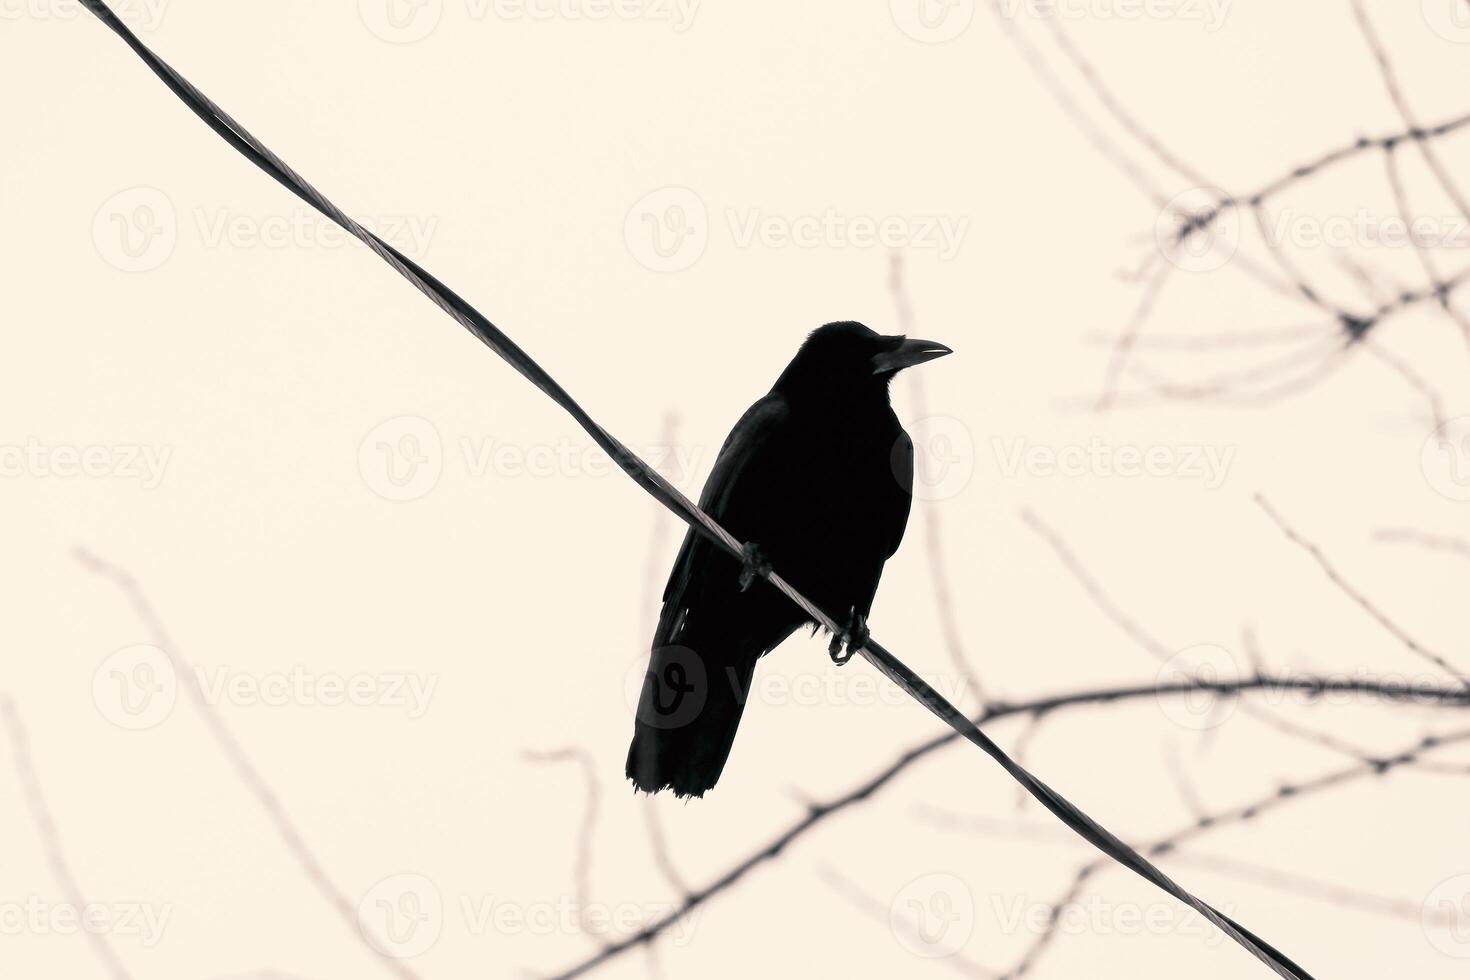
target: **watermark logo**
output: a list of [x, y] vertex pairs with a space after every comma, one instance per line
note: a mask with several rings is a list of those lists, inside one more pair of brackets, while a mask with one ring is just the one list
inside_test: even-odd
[[1462, 874], [1446, 880], [1434, 888], [1425, 899], [1421, 909], [1421, 925], [1430, 944], [1443, 955], [1458, 959], [1470, 959], [1470, 874]]
[[[1132, 936], [1159, 936], [1176, 935], [1202, 937], [1207, 948], [1212, 948], [1225, 941], [1226, 936], [1195, 909], [1169, 902], [1143, 904], [1115, 903], [1102, 896], [1094, 896], [1085, 902], [1068, 902], [1060, 905], [1031, 901], [1025, 896], [1004, 897], [994, 893], [990, 897], [991, 909], [1002, 933], [1042, 935], [1054, 932], [1066, 936], [1092, 936], [1109, 935]], [[1227, 914], [1235, 911], [1227, 905]]]
[[148, 644], [138, 644], [118, 650], [102, 661], [93, 675], [92, 692], [94, 703], [104, 718], [121, 728], [136, 731], [151, 728], [163, 722], [171, 713], [177, 700], [178, 680], [172, 662], [162, 649]]
[[442, 475], [444, 463], [443, 443], [437, 428], [429, 420], [416, 416], [399, 416], [382, 423], [369, 432], [360, 444], [358, 455], [359, 470], [364, 482], [374, 493], [389, 501], [402, 502], [420, 499], [434, 489]]
[[162, 940], [163, 934], [174, 911], [174, 905], [130, 902], [90, 902], [80, 905], [69, 902], [52, 903], [30, 895], [23, 901], [0, 902], [0, 937], [47, 936], [102, 935], [136, 940], [145, 948], [155, 948]]
[[522, 20], [540, 22], [556, 20], [602, 22], [609, 21], [662, 23], [670, 25], [675, 33], [684, 33], [692, 26], [701, 0], [466, 0], [472, 20], [483, 20], [488, 11], [501, 21], [517, 21]]
[[402, 673], [315, 673], [298, 664], [288, 671], [257, 673], [238, 671], [229, 666], [194, 667], [198, 688], [206, 702], [212, 705], [227, 703], [239, 707], [384, 707], [401, 709], [410, 720], [417, 720], [427, 712], [439, 682], [439, 675]]
[[[287, 213], [262, 215], [235, 212], [222, 208], [211, 211], [201, 208], [194, 209], [192, 216], [196, 230], [203, 245], [211, 249], [227, 246], [235, 249], [268, 248], [334, 249], [346, 246], [366, 248], [363, 242], [336, 222], [309, 208], [299, 207]], [[355, 216], [354, 221], [364, 229], [411, 258], [421, 259], [426, 256], [438, 227], [438, 218], [409, 215]]]
[[105, 201], [94, 215], [92, 230], [94, 244], [100, 256], [115, 268], [130, 273], [150, 271], [159, 267], [172, 255], [178, 240], [178, 219], [172, 200], [162, 191], [152, 187], [140, 186], [121, 191]]
[[420, 874], [402, 873], [382, 879], [365, 894], [358, 905], [358, 923], [361, 934], [380, 953], [396, 959], [407, 959], [421, 955], [433, 947], [442, 934], [444, 923], [444, 904], [439, 890], [431, 880]]
[[856, 250], [931, 251], [943, 262], [954, 259], [963, 247], [972, 223], [969, 216], [942, 214], [850, 214], [831, 207], [818, 211], [793, 214], [774, 213], [757, 206], [727, 206], [714, 221], [702, 197], [686, 187], [665, 187], [642, 197], [626, 214], [624, 228], [625, 243], [631, 255], [646, 268], [658, 272], [678, 272], [692, 267], [704, 254], [716, 229], [721, 228], [735, 248]]
[[928, 44], [938, 44], [953, 40], [965, 32], [973, 21], [976, 11], [976, 0], [890, 0], [890, 12], [894, 22], [904, 34], [917, 41]]
[[1209, 34], [1223, 27], [1232, 0], [1000, 0], [1000, 10], [1003, 16], [1014, 20], [1025, 14], [1037, 20], [1052, 19], [1067, 21], [1135, 22], [1145, 20], [1200, 23]]
[[941, 261], [949, 261], [959, 253], [971, 224], [970, 217], [933, 214], [907, 216], [901, 215], [846, 215], [831, 207], [822, 212], [790, 216], [770, 213], [753, 208], [728, 208], [724, 214], [735, 247], [743, 249], [758, 245], [771, 250], [792, 247], [808, 250], [821, 248], [869, 250], [880, 248], [890, 251], [934, 251]]
[[1155, 222], [1155, 241], [1162, 256], [1174, 266], [1189, 272], [1211, 272], [1224, 267], [1238, 251], [1241, 237], [1240, 217], [1236, 208], [1223, 206], [1221, 202], [1228, 200], [1228, 194], [1219, 188], [1203, 187], [1187, 190], [1168, 201]]
[[387, 42], [397, 44], [415, 43], [427, 37], [438, 27], [444, 11], [444, 0], [358, 0], [359, 13], [363, 22], [374, 35]]
[[1470, 416], [1461, 416], [1446, 422], [1434, 431], [1423, 444], [1421, 451], [1421, 469], [1429, 485], [1440, 494], [1454, 501], [1470, 501]]
[[41, 479], [117, 479], [136, 480], [144, 490], [153, 490], [160, 486], [173, 453], [173, 447], [133, 444], [49, 445], [32, 436], [23, 444], [0, 444], [0, 477], [27, 477]]
[[[21, 19], [70, 21], [87, 13], [81, 0], [0, 0], [0, 21]], [[153, 31], [160, 25], [169, 0], [113, 0], [109, 5], [116, 16], [134, 31]]]
[[1238, 698], [1205, 689], [1175, 690], [1180, 687], [1198, 684], [1212, 685], [1228, 682], [1240, 676], [1239, 666], [1231, 652], [1216, 644], [1200, 644], [1180, 650], [1163, 663], [1155, 677], [1156, 694], [1155, 699], [1160, 711], [1172, 722], [1182, 728], [1194, 731], [1204, 731], [1223, 725], [1233, 714], [1238, 704]]
[[[684, 33], [693, 26], [701, 0], [465, 0], [455, 6], [455, 13], [476, 24], [491, 18], [500, 23], [591, 22], [638, 22], [669, 25], [675, 34]], [[374, 35], [393, 44], [408, 44], [423, 40], [438, 29], [444, 18], [445, 0], [359, 0], [359, 12], [364, 23]]]
[[1267, 242], [1274, 247], [1290, 246], [1301, 249], [1328, 248], [1339, 250], [1353, 248], [1373, 249], [1377, 248], [1464, 249], [1470, 246], [1470, 218], [1456, 214], [1421, 214], [1408, 218], [1398, 214], [1381, 214], [1367, 208], [1359, 208], [1350, 213], [1329, 214], [1301, 213], [1289, 208], [1282, 208], [1273, 214], [1263, 230]]
[[[725, 683], [729, 679], [722, 677], [710, 678], [703, 660], [694, 650], [678, 645], [667, 645], [654, 651], [652, 656], [635, 657], [626, 672], [623, 685], [625, 700], [639, 722], [652, 728], [664, 730], [680, 728], [696, 720], [706, 706], [710, 683]], [[737, 698], [743, 699], [747, 692], [736, 690]]]
[[[208, 249], [296, 248], [307, 249], [366, 248], [362, 241], [334, 221], [304, 206], [276, 214], [249, 214], [225, 208], [194, 208], [187, 220], [181, 219], [168, 195], [154, 187], [135, 187], [113, 195], [95, 212], [92, 231], [95, 246], [104, 261], [124, 272], [149, 272], [162, 266], [173, 254], [183, 233], [195, 234], [200, 245]], [[354, 217], [357, 225], [412, 258], [421, 259], [427, 254], [439, 225], [438, 218], [401, 214]]]
[[1463, 0], [1421, 0], [1421, 12], [1426, 22], [1439, 37], [1456, 44], [1470, 44], [1470, 4]]
[[1195, 480], [1209, 490], [1218, 489], [1226, 482], [1237, 447], [1195, 444], [1142, 446], [1133, 444], [1112, 445], [1095, 436], [1085, 444], [1046, 445], [1029, 443], [1025, 438], [1006, 439], [993, 437], [992, 447], [1001, 477], [1009, 479], [1024, 476], [1036, 478], [1078, 478], [1087, 477], [1132, 479], [1143, 478]]
[[[590, 440], [579, 442], [564, 438], [548, 443], [523, 444], [482, 435], [460, 435], [446, 441], [432, 422], [419, 416], [399, 416], [379, 424], [358, 445], [358, 464], [363, 483], [374, 493], [390, 501], [421, 500], [439, 484], [446, 468], [474, 482], [515, 479], [599, 479], [620, 473], [623, 467], [603, 448]], [[626, 447], [675, 486], [688, 486], [700, 469], [705, 447], [698, 445], [655, 444]]]
[[[913, 449], [912, 464], [912, 495], [919, 500], [938, 501], [954, 498], [968, 486], [974, 474], [976, 454], [973, 439], [967, 426], [956, 417], [941, 415], [931, 415], [912, 421], [907, 428]], [[894, 472], [901, 485], [907, 483], [907, 454], [901, 439], [895, 446], [893, 456]]]
[[624, 238], [629, 251], [640, 264], [655, 272], [677, 272], [690, 268], [702, 257], [709, 242], [710, 230], [708, 211], [702, 198], [692, 190], [682, 187], [665, 187], [645, 195], [627, 213], [624, 226]]
[[957, 876], [946, 873], [933, 873], [914, 879], [896, 895], [890, 905], [889, 916], [890, 929], [898, 943], [915, 956], [930, 959], [938, 959], [955, 955], [963, 949], [973, 933], [976, 922], [974, 898], [967, 884]]

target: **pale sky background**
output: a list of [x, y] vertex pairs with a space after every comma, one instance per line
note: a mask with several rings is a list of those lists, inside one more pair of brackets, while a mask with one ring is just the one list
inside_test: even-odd
[[[524, 754], [572, 747], [589, 753], [598, 789], [588, 900], [623, 925], [663, 911], [679, 896], [654, 864], [643, 801], [621, 779], [636, 678], [678, 529], [643, 493], [600, 461], [574, 423], [365, 250], [319, 220], [205, 129], [100, 23], [62, 0], [0, 0], [0, 259], [5, 350], [0, 360], [0, 561], [11, 697], [79, 888], [113, 924], [103, 937], [132, 977], [198, 980], [274, 971], [303, 980], [392, 976], [307, 878], [163, 661], [125, 594], [75, 560], [81, 547], [134, 574], [212, 700], [370, 934], [424, 980], [553, 974], [598, 948], [569, 914], [588, 788], [576, 763], [534, 764]], [[507, 330], [622, 440], [665, 458], [674, 482], [697, 494], [727, 428], [771, 383], [808, 329], [844, 317], [896, 332], [888, 245], [904, 246], [916, 331], [958, 351], [922, 371], [923, 423], [912, 377], [894, 384], [894, 404], [920, 443], [925, 492], [873, 608], [873, 633], [963, 704], [1154, 681], [1160, 663], [1105, 618], [1021, 515], [1027, 509], [1061, 533], [1121, 606], [1167, 649], [1246, 670], [1241, 627], [1252, 625], [1273, 668], [1443, 683], [1444, 678], [1344, 596], [1253, 502], [1258, 492], [1422, 644], [1465, 666], [1465, 557], [1374, 539], [1383, 527], [1467, 535], [1467, 458], [1439, 451], [1425, 397], [1385, 362], [1356, 351], [1321, 384], [1263, 406], [1151, 399], [1094, 412], [1115, 337], [1139, 302], [1159, 211], [1069, 121], [984, 3], [821, 2], [627, 0], [604, 9], [544, 1], [136, 2], [120, 7], [149, 44], [338, 203], [408, 252]], [[605, 977], [952, 976], [956, 965], [1008, 969], [1085, 856], [979, 751], [953, 745], [820, 828]], [[1244, 194], [1329, 149], [1403, 128], [1346, 2], [1068, 0], [1060, 25], [1135, 118], [1213, 183]], [[1463, 779], [1400, 769], [1202, 836], [1188, 853], [1232, 859], [1385, 900], [1375, 911], [1177, 858], [1164, 868], [1323, 977], [1462, 977], [1470, 960], [1470, 841]], [[654, 803], [677, 872], [696, 887], [940, 728], [921, 708], [875, 692], [870, 667], [831, 668], [820, 640], [799, 639], [768, 658], [724, 779], [705, 801]], [[1351, 761], [1234, 713], [1144, 700], [1052, 716], [1025, 751], [1035, 771], [1129, 841], [1165, 835], [1194, 819], [1176, 769], [1207, 808], [1226, 810]], [[1246, 954], [1125, 871], [1096, 875], [1035, 977], [1266, 977]], [[1375, 233], [1396, 214], [1380, 152], [1348, 161], [1270, 202], [1292, 260], [1337, 306], [1371, 308], [1346, 261], [1416, 289], [1425, 279], [1413, 249]], [[1275, 271], [1249, 220], [1223, 269], [1173, 272], [1145, 329], [1124, 394], [1160, 375], [1199, 382], [1287, 349], [1201, 354], [1160, 349], [1156, 340], [1327, 324], [1323, 315], [1241, 273], [1249, 258]], [[105, 978], [95, 947], [70, 931], [6, 732], [0, 804], [0, 975]], [[1419, 119], [1431, 125], [1470, 109], [1470, 24], [1445, 0], [1368, 3]], [[1370, 335], [1464, 416], [1470, 352], [1446, 316], [1424, 303]], [[1269, 713], [1385, 753], [1456, 724], [1448, 712], [1371, 703], [1277, 702]], [[1001, 7], [1088, 114], [1170, 197], [1192, 189], [1108, 117], [1029, 5]], [[1413, 208], [1431, 220], [1446, 273], [1470, 262], [1470, 233], [1412, 148], [1399, 153]], [[972, 677], [947, 654], [921, 518], [935, 517]], [[935, 825], [934, 813], [1045, 828], [1024, 840]], [[902, 928], [915, 903], [951, 917], [937, 946]], [[428, 899], [417, 932], [379, 929], [407, 891]], [[1456, 174], [1470, 161], [1470, 134], [1436, 144]], [[1160, 461], [1152, 476], [1117, 473], [1133, 450]], [[1014, 749], [1027, 727], [1010, 719], [990, 732]], [[337, 684], [367, 703], [327, 703]]]

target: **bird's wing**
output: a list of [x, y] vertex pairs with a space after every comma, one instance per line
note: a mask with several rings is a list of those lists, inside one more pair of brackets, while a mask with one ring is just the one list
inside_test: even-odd
[[[751, 474], [759, 474], [771, 459], [778, 432], [790, 413], [785, 401], [777, 395], [768, 395], [750, 407], [734, 427], [723, 445], [700, 499], [700, 507], [739, 539], [760, 541], [758, 524], [767, 504], [760, 479], [751, 479]], [[706, 569], [715, 546], [692, 528], [686, 535], [663, 593], [663, 608], [654, 645], [668, 642], [677, 624], [679, 614], [692, 600], [697, 577]]]
[[914, 449], [912, 439], [901, 428], [891, 456], [892, 471], [897, 480], [897, 492], [893, 494], [890, 508], [891, 518], [884, 530], [883, 553], [885, 560], [896, 552], [902, 539], [912, 504], [912, 487], [914, 475]]

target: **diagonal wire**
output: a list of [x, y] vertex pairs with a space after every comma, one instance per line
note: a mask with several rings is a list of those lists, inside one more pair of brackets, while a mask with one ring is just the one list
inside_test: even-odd
[[[355, 236], [448, 314], [568, 412], [634, 481], [701, 533], [739, 558], [743, 545], [594, 420], [571, 396], [509, 337], [445, 285], [349, 217], [142, 43], [102, 0], [82, 0], [87, 8], [120, 37], [186, 106], [232, 146], [294, 194]], [[1281, 952], [1188, 891], [1020, 765], [904, 663], [871, 638], [859, 652], [882, 673], [966, 739], [981, 748], [1051, 812], [1105, 854], [1193, 908], [1285, 980], [1311, 980], [1310, 975]], [[842, 632], [834, 620], [773, 571], [766, 579], [823, 627], [836, 634]]]

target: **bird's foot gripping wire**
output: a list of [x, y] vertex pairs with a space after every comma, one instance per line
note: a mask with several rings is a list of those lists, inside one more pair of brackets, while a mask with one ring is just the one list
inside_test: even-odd
[[754, 583], [758, 580], [764, 581], [771, 573], [773, 568], [771, 563], [759, 545], [752, 542], [747, 542], [742, 547], [742, 569], [739, 579], [739, 584], [742, 592], [749, 590]]
[[[853, 608], [847, 626], [842, 633], [834, 633], [829, 646], [829, 655], [835, 665], [842, 666], [848, 662], [856, 651], [867, 645], [870, 633], [864, 616]], [[842, 649], [846, 646], [845, 655]]]

